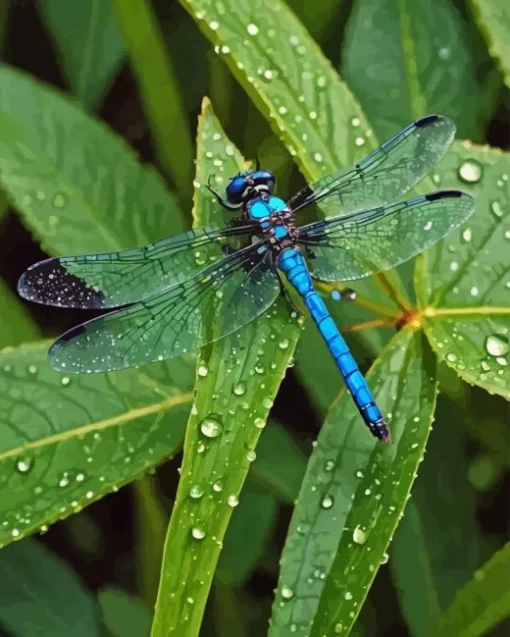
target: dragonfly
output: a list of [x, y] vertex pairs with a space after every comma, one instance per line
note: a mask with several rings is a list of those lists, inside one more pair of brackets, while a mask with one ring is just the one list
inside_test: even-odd
[[[430, 115], [412, 123], [351, 168], [313, 182], [286, 201], [275, 195], [276, 180], [273, 173], [257, 165], [230, 178], [224, 195], [206, 185], [218, 203], [234, 215], [223, 227], [213, 225], [192, 230], [144, 247], [123, 251], [51, 258], [31, 266], [20, 278], [17, 292], [27, 300], [50, 306], [89, 309], [118, 308], [75, 327], [60, 336], [49, 350], [50, 366], [62, 373], [108, 372], [178, 356], [236, 332], [268, 310], [282, 293], [289, 297], [284, 279], [297, 291], [329, 349], [361, 416], [371, 433], [382, 442], [390, 442], [390, 431], [368, 385], [314, 282], [350, 282], [394, 267], [422, 252], [462, 224], [474, 211], [474, 198], [458, 190], [445, 190], [401, 200], [440, 160], [453, 141], [456, 126], [450, 119], [439, 115]], [[299, 226], [300, 213], [313, 208], [319, 220]]]

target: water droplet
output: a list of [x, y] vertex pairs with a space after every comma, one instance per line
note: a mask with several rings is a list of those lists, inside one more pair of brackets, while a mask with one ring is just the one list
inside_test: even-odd
[[355, 145], [358, 147], [360, 147], [364, 145], [365, 144], [365, 140], [364, 137], [360, 136], [359, 136], [355, 138]]
[[258, 374], [262, 374], [265, 372], [265, 368], [261, 363], [257, 363], [254, 367], [254, 371]]
[[245, 382], [241, 382], [236, 385], [235, 385], [233, 389], [233, 393], [237, 396], [241, 396], [245, 394], [247, 388]]
[[31, 458], [26, 457], [22, 458], [21, 458], [16, 461], [16, 470], [20, 473], [25, 474], [29, 472], [32, 468], [33, 466], [33, 461]]
[[69, 477], [67, 472], [65, 472], [59, 481], [58, 485], [60, 486], [58, 487], [65, 487], [69, 485]]
[[259, 417], [257, 417], [256, 419], [255, 417], [254, 423], [257, 428], [262, 429], [265, 427], [266, 423], [264, 419]]
[[247, 29], [248, 33], [253, 36], [257, 35], [259, 31], [259, 29], [255, 24], [251, 23], [249, 25], [248, 23]]
[[479, 288], [477, 286], [473, 286], [470, 291], [471, 296], [475, 297], [478, 296], [479, 292]]
[[459, 267], [459, 266], [458, 262], [454, 261], [453, 260], [450, 264], [450, 270], [453, 272], [457, 271]]
[[265, 397], [262, 402], [263, 406], [267, 409], [271, 409], [271, 408], [273, 405], [273, 400], [269, 397]]
[[239, 500], [237, 496], [233, 494], [232, 494], [227, 497], [227, 503], [230, 507], [234, 508], [238, 506], [239, 502]]
[[498, 334], [494, 334], [487, 337], [485, 345], [486, 351], [492, 356], [496, 357], [500, 357], [504, 356], [508, 353], [509, 349], [509, 342], [507, 337]]
[[360, 118], [356, 116], [353, 116], [350, 121], [352, 126], [355, 127], [359, 127], [360, 123]]
[[353, 594], [348, 591], [344, 594], [344, 599], [348, 601], [352, 600], [353, 596], [351, 595]]
[[336, 634], [340, 634], [344, 629], [343, 624], [341, 623], [336, 623], [334, 627], [334, 633]]
[[470, 228], [467, 228], [463, 231], [462, 236], [464, 241], [466, 242], [470, 242], [472, 238], [472, 232]]
[[223, 486], [222, 482], [218, 480], [212, 486], [213, 491], [217, 493], [219, 493], [223, 490]]
[[490, 206], [492, 212], [496, 218], [502, 218], [503, 216], [503, 211], [499, 202], [497, 200], [493, 202], [492, 202]]
[[212, 29], [210, 30], [216, 31], [219, 27], [219, 23], [215, 20], [211, 20], [213, 21], [209, 22], [209, 27]]
[[332, 496], [328, 494], [327, 494], [323, 496], [323, 497], [320, 504], [321, 504], [321, 508], [326, 509], [326, 510], [331, 508], [334, 504], [334, 500]]
[[467, 183], [475, 183], [479, 182], [482, 176], [482, 166], [475, 160], [470, 159], [462, 163], [458, 170], [458, 174], [461, 180]]
[[208, 372], [208, 368], [205, 364], [201, 364], [198, 368], [197, 372], [199, 376], [203, 377], [207, 376]]
[[445, 60], [449, 59], [451, 54], [451, 50], [447, 47], [441, 47], [438, 52], [439, 58], [443, 60]]
[[33, 375], [37, 374], [38, 370], [38, 368], [34, 365], [29, 365], [27, 369], [29, 374], [32, 375]]
[[204, 539], [206, 535], [206, 531], [201, 527], [197, 526], [191, 529], [191, 534], [192, 538], [198, 541], [200, 541]]
[[200, 485], [195, 485], [191, 487], [190, 492], [190, 496], [191, 498], [196, 500], [200, 499], [203, 495], [204, 491]]
[[288, 339], [284, 339], [279, 342], [279, 347], [281, 350], [285, 350], [289, 347], [289, 343]]
[[291, 599], [294, 595], [294, 594], [293, 590], [289, 587], [284, 585], [282, 588], [281, 592], [282, 598], [286, 599], [287, 600]]
[[54, 195], [53, 202], [52, 202], [54, 207], [56, 208], [63, 209], [66, 204], [66, 198], [63, 193], [58, 193]]
[[432, 221], [428, 221], [424, 226], [424, 230], [427, 231], [428, 231], [432, 228], [433, 224], [433, 222]]
[[222, 426], [219, 421], [219, 417], [215, 416], [209, 416], [204, 419], [200, 424], [200, 429], [203, 435], [209, 438], [216, 438], [221, 434], [222, 430]]
[[328, 472], [332, 471], [334, 469], [335, 465], [335, 461], [333, 460], [327, 460], [324, 465], [324, 470]]
[[389, 555], [388, 553], [384, 553], [381, 560], [381, 565], [382, 565], [386, 564], [389, 560]]
[[313, 111], [310, 111], [309, 115], [310, 119], [315, 120], [317, 119], [317, 112]]
[[365, 543], [367, 539], [367, 535], [365, 531], [358, 525], [354, 528], [353, 535], [353, 541], [357, 544], [361, 545], [365, 544]]
[[255, 461], [256, 457], [256, 452], [253, 450], [249, 450], [246, 457], [249, 462], [251, 462]]
[[11, 536], [14, 538], [16, 538], [20, 536], [20, 532], [19, 529], [15, 528], [13, 528], [11, 532]]
[[313, 158], [314, 156], [314, 160], [318, 162], [322, 162], [323, 160], [322, 156], [319, 152], [315, 152]]
[[61, 385], [65, 387], [70, 385], [71, 381], [71, 380], [69, 377], [65, 376], [63, 376], [61, 380]]

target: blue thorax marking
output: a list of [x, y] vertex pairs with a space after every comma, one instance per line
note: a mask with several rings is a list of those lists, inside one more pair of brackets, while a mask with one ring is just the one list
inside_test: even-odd
[[[287, 207], [285, 202], [281, 198], [274, 196], [270, 196], [266, 202], [260, 198], [255, 199], [247, 203], [247, 213], [248, 217], [256, 221], [259, 221], [270, 216], [274, 216], [277, 215]], [[288, 235], [286, 227], [285, 226], [275, 226], [275, 236], [278, 240]], [[265, 221], [260, 224], [264, 229], [269, 227], [269, 222]]]

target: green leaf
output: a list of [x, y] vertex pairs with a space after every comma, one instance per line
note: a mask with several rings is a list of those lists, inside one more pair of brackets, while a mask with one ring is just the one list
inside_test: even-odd
[[269, 122], [276, 135], [281, 138], [302, 169], [307, 178], [314, 180], [342, 166], [350, 166], [376, 145], [372, 135], [367, 135], [368, 124], [360, 108], [346, 84], [342, 81], [303, 26], [281, 0], [225, 0], [220, 11], [212, 0], [181, 0], [207, 37], [217, 46], [225, 61]]
[[507, 3], [503, 0], [471, 0], [471, 4], [475, 18], [479, 25], [485, 37], [491, 56], [498, 60], [503, 76], [505, 84], [510, 88], [510, 9]]
[[263, 554], [270, 533], [275, 523], [278, 505], [277, 500], [271, 495], [252, 489], [248, 483], [243, 490], [241, 499], [232, 516], [224, 541], [224, 546], [218, 564], [217, 577], [226, 583], [241, 585], [245, 583]]
[[482, 568], [475, 572], [474, 577], [463, 589], [459, 591], [454, 601], [445, 613], [440, 617], [433, 633], [435, 637], [477, 637], [484, 634], [505, 618], [509, 617], [510, 599], [510, 591], [508, 585], [508, 575], [510, 567], [510, 544], [506, 544], [504, 548], [494, 554]]
[[435, 359], [422, 332], [414, 332], [408, 328], [394, 337], [367, 376], [375, 397], [388, 419], [394, 442], [386, 447], [376, 442], [363, 425], [351, 398], [344, 389], [331, 410], [323, 426], [304, 479], [282, 557], [282, 566], [270, 630], [270, 637], [289, 637], [295, 632], [304, 631], [312, 637], [349, 632], [363, 603], [369, 587], [381, 563], [404, 507], [424, 451], [434, 411], [436, 392], [436, 370]]
[[343, 67], [345, 79], [363, 105], [378, 136], [385, 138], [411, 121], [430, 113], [439, 113], [450, 116], [455, 122], [462, 136], [482, 135], [480, 127], [484, 118], [483, 106], [475, 75], [476, 63], [472, 56], [463, 22], [454, 4], [447, 0], [431, 0], [425, 4], [408, 0], [360, 0], [355, 3], [348, 23], [343, 58]]
[[4, 281], [0, 278], [0, 293], [1, 319], [0, 342], [0, 348], [7, 346], [14, 346], [22, 343], [40, 338], [40, 331], [19, 299], [10, 290]]
[[101, 635], [95, 602], [68, 564], [47, 549], [39, 542], [28, 539], [3, 549], [0, 553], [0, 625], [9, 630], [17, 637], [33, 637], [37, 635], [51, 635], [51, 637], [67, 637], [71, 634], [75, 637], [97, 637]]
[[134, 370], [106, 375], [86, 375], [67, 377], [52, 371], [47, 364], [47, 341], [6, 351], [0, 354], [0, 483], [2, 490], [0, 505], [0, 545], [8, 543], [77, 511], [106, 494], [139, 476], [146, 470], [176, 453], [182, 442], [184, 424], [192, 397], [191, 392], [183, 393], [182, 387], [191, 385], [191, 366], [184, 359], [148, 367], [141, 371]]
[[156, 600], [159, 581], [160, 569], [164, 541], [169, 517], [163, 505], [161, 495], [158, 491], [156, 479], [150, 475], [146, 475], [141, 479], [136, 481], [133, 485], [135, 495], [136, 511], [135, 529], [136, 539], [138, 588], [142, 597], [148, 608], [153, 608]]
[[432, 629], [441, 610], [447, 608], [457, 590], [469, 580], [480, 559], [480, 537], [477, 525], [474, 493], [468, 481], [466, 461], [464, 456], [465, 432], [462, 426], [463, 411], [456, 410], [451, 402], [440, 396], [436, 413], [436, 425], [428, 444], [426, 457], [420, 469], [419, 477], [413, 489], [412, 499], [406, 506], [404, 517], [397, 530], [392, 544], [390, 564], [402, 611], [413, 637], [427, 637], [433, 634]]
[[125, 55], [124, 45], [111, 10], [110, 3], [103, 0], [75, 0], [71, 3], [60, 0], [43, 0], [38, 5], [39, 9], [57, 48], [62, 67], [69, 80], [73, 93], [88, 110], [93, 110], [101, 100], [121, 65]]
[[48, 252], [57, 254], [94, 252], [132, 248], [163, 238], [182, 229], [181, 217], [174, 198], [167, 192], [161, 179], [155, 171], [138, 163], [132, 151], [122, 139], [54, 91], [35, 81], [24, 73], [4, 65], [0, 69], [0, 82], [3, 88], [0, 95], [0, 153], [1, 183], [26, 224]]
[[306, 469], [306, 458], [283, 426], [273, 422], [269, 423], [260, 438], [257, 450], [257, 462], [253, 467], [249, 478], [260, 484], [267, 491], [286, 502], [292, 504], [296, 498]]
[[476, 212], [464, 226], [423, 254], [417, 264], [416, 283], [418, 302], [427, 335], [437, 355], [464, 380], [506, 397], [510, 397], [510, 270], [508, 260], [510, 244], [510, 188], [508, 177], [510, 170], [510, 156], [497, 150], [477, 147], [465, 142], [455, 144], [438, 169], [441, 179], [440, 185], [445, 188], [460, 187], [474, 196], [477, 202]]
[[[255, 457], [255, 447], [295, 346], [299, 332], [298, 320], [290, 316], [288, 306], [281, 299], [273, 308], [238, 332], [204, 348], [199, 362], [195, 404], [188, 424], [184, 452], [184, 458], [176, 501], [166, 539], [161, 581], [152, 633], [153, 637], [173, 635], [189, 637], [198, 635], [205, 605], [224, 535], [233, 509], [236, 505], [248, 470]], [[195, 224], [207, 224], [220, 219], [219, 208], [205, 186], [209, 174], [216, 173], [216, 184], [225, 184], [228, 178], [244, 167], [239, 153], [225, 136], [213, 114], [208, 101], [204, 101], [203, 113], [199, 121], [195, 208]]]
[[147, 607], [138, 599], [120, 589], [114, 588], [104, 588], [99, 592], [98, 601], [102, 611], [102, 618], [104, 623], [112, 637], [148, 637], [150, 633], [151, 619], [151, 614]]
[[151, 127], [157, 155], [163, 167], [174, 180], [183, 196], [190, 191], [193, 154], [193, 146], [189, 130], [188, 118], [180, 97], [180, 92], [169, 57], [165, 49], [163, 37], [149, 0], [111, 0], [118, 23], [124, 37], [149, 123]]

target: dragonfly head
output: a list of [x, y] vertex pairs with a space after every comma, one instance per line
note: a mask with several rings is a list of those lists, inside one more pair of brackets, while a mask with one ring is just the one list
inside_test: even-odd
[[273, 192], [276, 182], [274, 175], [270, 171], [259, 169], [246, 171], [231, 178], [226, 188], [227, 202], [233, 206], [240, 207], [253, 196], [257, 196], [261, 192]]

